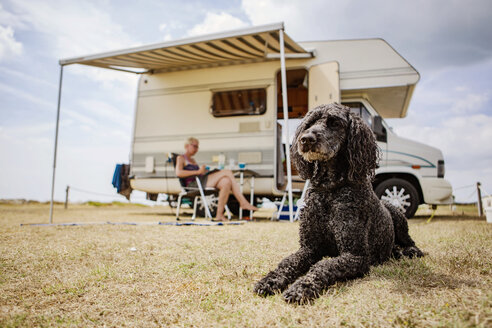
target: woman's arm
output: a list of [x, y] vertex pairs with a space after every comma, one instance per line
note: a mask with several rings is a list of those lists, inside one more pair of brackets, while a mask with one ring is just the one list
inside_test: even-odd
[[185, 162], [185, 161], [182, 155], [177, 156], [175, 172], [179, 178], [184, 178], [203, 174], [207, 171], [205, 165], [202, 165], [199, 170], [184, 170]]

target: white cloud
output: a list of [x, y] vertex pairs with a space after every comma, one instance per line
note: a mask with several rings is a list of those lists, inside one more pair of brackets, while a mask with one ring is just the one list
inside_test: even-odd
[[80, 76], [84, 76], [97, 83], [107, 90], [115, 92], [107, 97], [115, 97], [115, 99], [124, 98], [129, 99], [133, 99], [135, 95], [136, 85], [138, 78], [135, 74], [106, 69], [103, 69], [95, 67], [80, 65], [70, 65], [64, 70], [70, 73], [74, 73]]
[[243, 28], [249, 25], [248, 23], [244, 22], [238, 18], [231, 15], [225, 12], [215, 13], [208, 11], [203, 22], [198, 24], [193, 27], [188, 31], [188, 35], [192, 36], [208, 34], [218, 32]]
[[[2, 15], [10, 17], [10, 21], [15, 21], [23, 28], [47, 37], [44, 56], [57, 59], [64, 59], [134, 46], [139, 44], [128, 35], [119, 23], [115, 22], [110, 14], [111, 10], [106, 7], [106, 2], [76, 1], [61, 1], [48, 0], [44, 1], [30, 0], [16, 1], [11, 4], [12, 10], [15, 14], [2, 10]], [[108, 88], [114, 88], [114, 82], [124, 83], [128, 87], [134, 87], [135, 76], [114, 71], [74, 66], [68, 71], [84, 75]], [[2, 34], [0, 29], [0, 40]]]
[[[264, 0], [260, 1], [254, 0], [242, 0], [241, 6], [253, 25], [259, 25], [283, 21], [290, 26], [291, 29], [294, 29], [296, 17], [305, 17], [312, 12], [312, 8], [320, 8], [320, 6], [323, 2], [318, 0], [308, 1], [310, 2], [297, 0], [290, 1], [274, 0]], [[326, 10], [321, 10], [318, 15], [326, 15]], [[298, 19], [299, 25], [303, 20], [305, 23], [304, 19]], [[306, 28], [310, 28], [307, 25]]]
[[[94, 118], [71, 109], [65, 108], [63, 108], [63, 110], [61, 114], [62, 115], [62, 119], [67, 126], [73, 125], [78, 126], [82, 124], [85, 128], [86, 129], [93, 128], [91, 127], [96, 127], [99, 123], [99, 121]], [[65, 115], [67, 115], [69, 119], [67, 120], [65, 119]]]
[[173, 40], [173, 36], [172, 35], [169, 31], [171, 28], [168, 23], [164, 23], [160, 24], [158, 29], [159, 29], [160, 32], [164, 32], [165, 33], [163, 39], [165, 41], [169, 41]]
[[175, 38], [171, 35], [173, 34], [167, 33], [166, 33], [163, 38], [163, 41], [170, 41], [174, 39]]
[[[398, 134], [402, 136], [407, 136], [412, 139], [440, 148], [443, 152], [445, 157], [454, 160], [452, 161], [466, 162], [470, 159], [474, 159], [478, 161], [488, 159], [492, 159], [492, 128], [492, 117], [484, 114], [475, 114], [466, 116], [454, 116], [444, 120], [440, 123], [438, 127], [429, 125], [408, 125], [396, 128], [395, 129]], [[479, 162], [465, 164], [471, 166], [479, 165]]]
[[124, 31], [121, 25], [113, 21], [110, 15], [104, 6], [104, 2], [93, 3], [85, 1], [57, 1], [49, 0], [40, 2], [35, 0], [25, 0], [12, 3], [13, 7], [22, 21], [36, 31], [50, 36], [55, 43], [53, 50], [55, 57], [62, 58], [83, 55], [130, 46], [134, 43]]
[[457, 99], [453, 101], [450, 110], [454, 113], [458, 114], [471, 113], [475, 112], [481, 109], [490, 99], [490, 92], [487, 92], [479, 94], [474, 93], [470, 93], [466, 94], [463, 98]]
[[98, 100], [92, 99], [82, 100], [82, 106], [85, 112], [91, 113], [91, 116], [96, 117], [101, 120], [105, 120], [107, 124], [107, 122], [113, 122], [117, 123], [120, 127], [130, 128], [131, 124], [133, 120], [129, 114], [126, 114], [116, 108], [116, 107], [105, 101]]
[[[477, 89], [473, 89], [471, 85], [464, 86], [462, 85], [453, 87], [445, 84], [454, 82], [446, 81], [446, 75], [438, 78], [431, 78], [421, 82], [417, 85], [417, 89], [414, 98], [419, 102], [415, 104], [413, 99], [411, 107], [419, 109], [418, 107], [425, 103], [434, 105], [434, 109], [428, 111], [436, 111], [436, 108], [446, 110], [448, 116], [453, 115], [473, 114], [482, 111], [487, 108], [487, 104], [491, 99], [491, 92], [485, 88]], [[454, 74], [458, 76], [463, 73], [458, 70], [451, 70], [448, 74]], [[409, 109], [409, 118], [419, 114]], [[442, 114], [442, 110], [437, 111]]]
[[55, 108], [55, 103], [46, 100], [34, 94], [25, 91], [17, 87], [14, 87], [0, 82], [0, 92], [5, 93], [11, 94], [19, 99], [26, 100], [41, 106], [38, 108], [48, 110]]
[[23, 49], [23, 45], [15, 39], [14, 34], [14, 30], [9, 26], [5, 27], [0, 25], [0, 61], [2, 61], [21, 54]]
[[0, 2], [0, 21], [3, 25], [10, 26], [14, 28], [18, 28], [22, 29], [27, 27], [26, 26], [22, 18], [18, 15], [16, 15], [4, 9], [2, 4]]
[[11, 141], [12, 140], [19, 140], [25, 138], [34, 138], [46, 135], [48, 133], [50, 134], [54, 132], [54, 121], [52, 124], [48, 123], [30, 124], [24, 124], [21, 126], [5, 126], [1, 127], [0, 133], [0, 137], [5, 140]]
[[40, 85], [48, 86], [54, 89], [58, 89], [58, 85], [46, 80], [39, 78], [34, 75], [33, 75], [31, 69], [29, 72], [31, 73], [27, 74], [18, 70], [12, 69], [5, 67], [0, 67], [0, 72], [4, 73], [2, 74], [7, 74], [13, 77], [22, 79], [24, 84], [25, 82], [29, 83], [34, 82]]

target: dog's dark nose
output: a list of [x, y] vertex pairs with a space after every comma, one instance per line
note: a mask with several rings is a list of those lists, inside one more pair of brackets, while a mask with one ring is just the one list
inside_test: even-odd
[[315, 143], [316, 142], [316, 138], [314, 134], [310, 133], [303, 135], [300, 140], [302, 145], [311, 145]]

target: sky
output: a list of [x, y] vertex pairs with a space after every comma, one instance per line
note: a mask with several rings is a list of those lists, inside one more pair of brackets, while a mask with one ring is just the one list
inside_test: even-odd
[[[394, 1], [372, 0], [252, 0], [182, 1], [168, 0], [112, 1], [0, 0], [0, 199], [27, 199], [46, 201], [50, 199], [54, 150], [55, 128], [60, 68], [58, 60], [211, 33], [284, 21], [286, 33], [296, 41], [383, 38], [419, 71], [421, 78], [416, 88], [406, 118], [387, 120], [398, 135], [428, 144], [442, 150], [446, 164], [446, 179], [452, 184], [457, 201], [470, 202], [476, 200], [475, 183], [481, 181], [484, 193], [492, 194], [492, 23], [490, 19], [492, 0], [406, 0]], [[137, 83], [137, 75], [77, 65], [64, 67], [55, 189], [55, 200], [64, 200], [66, 186], [71, 185], [70, 201], [98, 200], [103, 201], [124, 200], [111, 185], [115, 164], [129, 161]], [[137, 191], [131, 198], [137, 201], [145, 196]]]

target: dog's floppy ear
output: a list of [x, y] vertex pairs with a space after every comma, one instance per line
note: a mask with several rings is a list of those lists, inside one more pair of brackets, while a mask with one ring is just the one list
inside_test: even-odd
[[296, 168], [298, 172], [300, 177], [305, 180], [312, 178], [314, 168], [314, 164], [305, 161], [303, 157], [299, 154], [298, 149], [299, 138], [302, 134], [312, 123], [321, 118], [323, 114], [321, 110], [313, 109], [307, 113], [300, 125], [297, 128], [293, 139], [293, 143], [290, 149], [292, 162]]
[[363, 181], [368, 177], [372, 179], [378, 164], [380, 153], [376, 140], [372, 131], [363, 121], [358, 115], [352, 113], [348, 113], [348, 116], [350, 124], [347, 137], [347, 161], [349, 165], [347, 176], [348, 181]]

